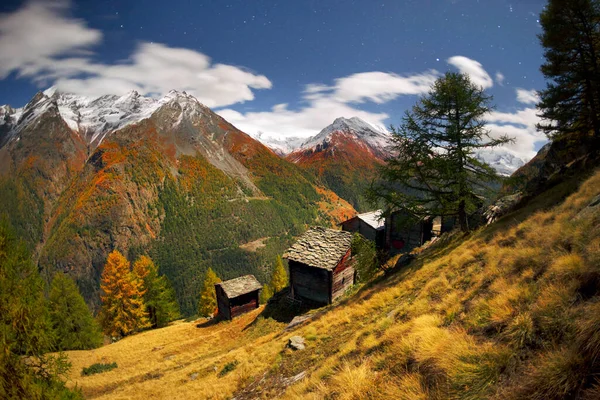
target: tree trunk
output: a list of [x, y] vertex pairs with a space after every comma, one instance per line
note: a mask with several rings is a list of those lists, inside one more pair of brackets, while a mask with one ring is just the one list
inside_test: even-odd
[[463, 199], [459, 201], [458, 212], [458, 218], [460, 226], [462, 232], [468, 232], [469, 230], [467, 216], [465, 206], [465, 200]]

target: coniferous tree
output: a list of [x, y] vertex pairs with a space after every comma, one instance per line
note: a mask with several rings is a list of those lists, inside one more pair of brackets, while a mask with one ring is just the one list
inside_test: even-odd
[[215, 314], [217, 307], [216, 295], [215, 288], [215, 284], [221, 282], [221, 280], [209, 266], [204, 280], [202, 289], [200, 294], [200, 298], [198, 308], [198, 314], [205, 317], [212, 316]]
[[274, 270], [271, 278], [270, 287], [274, 294], [285, 288], [288, 284], [288, 277], [281, 256], [277, 256]]
[[273, 296], [273, 292], [270, 285], [268, 284], [264, 284], [260, 294], [260, 298], [259, 299], [261, 304], [266, 304], [271, 297]]
[[51, 325], [45, 297], [43, 281], [31, 259], [25, 243], [17, 238], [12, 229], [5, 220], [0, 220], [0, 399], [41, 398], [80, 398], [79, 394], [68, 391], [60, 379], [68, 370], [70, 365], [64, 356], [54, 356], [45, 354], [52, 349]]
[[139, 279], [131, 270], [129, 261], [117, 250], [113, 250], [109, 255], [101, 276], [102, 304], [100, 315], [101, 323], [105, 333], [112, 337], [122, 337], [143, 329], [149, 325], [143, 298], [144, 292], [142, 288], [142, 283]]
[[586, 133], [593, 130], [596, 140], [600, 137], [600, 2], [596, 0], [550, 0], [540, 17], [543, 32], [539, 37], [544, 50], [546, 61], [541, 67], [541, 71], [548, 80], [546, 89], [540, 92], [541, 102], [537, 105], [546, 122], [539, 124], [538, 128], [544, 131], [549, 137], [563, 136], [573, 132]]
[[143, 297], [151, 326], [155, 328], [165, 326], [171, 321], [179, 317], [179, 306], [175, 298], [175, 293], [166, 276], [159, 275], [158, 268], [150, 258], [146, 256], [141, 256], [135, 261], [133, 269], [135, 274], [142, 283], [142, 287], [145, 292]]
[[91, 313], [73, 280], [63, 273], [57, 273], [52, 280], [49, 297], [49, 302], [50, 318], [55, 336], [56, 336], [55, 347], [58, 350], [77, 350], [95, 348], [102, 344], [102, 334], [98, 325]]
[[490, 112], [491, 97], [485, 94], [484, 89], [472, 83], [467, 74], [447, 73], [435, 82], [427, 96], [420, 99], [411, 111], [407, 111], [399, 128], [392, 127], [392, 145], [395, 155], [380, 170], [380, 182], [372, 184], [368, 194], [372, 202], [382, 204], [389, 209], [405, 210], [408, 214], [420, 218], [430, 215], [457, 216], [462, 232], [469, 230], [467, 216], [480, 206], [480, 194], [490, 189], [488, 184], [499, 179], [494, 169], [474, 157], [477, 150], [494, 147], [512, 141], [508, 137], [492, 138], [485, 126], [485, 115]]

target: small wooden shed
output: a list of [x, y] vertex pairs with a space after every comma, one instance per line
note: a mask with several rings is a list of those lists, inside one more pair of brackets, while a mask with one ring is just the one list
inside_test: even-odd
[[385, 220], [382, 216], [382, 210], [377, 210], [366, 213], [359, 214], [352, 218], [343, 222], [340, 224], [343, 231], [354, 232], [360, 233], [365, 238], [374, 242], [379, 249], [385, 245]]
[[237, 316], [255, 309], [259, 307], [259, 292], [262, 288], [260, 282], [252, 275], [248, 275], [215, 284], [215, 288], [218, 308], [218, 315], [222, 318], [230, 320]]
[[322, 304], [330, 304], [342, 295], [348, 288], [354, 284], [355, 272], [351, 260], [351, 253], [352, 233], [344, 231], [316, 227], [310, 229], [299, 238], [296, 243], [285, 252], [283, 257], [289, 261], [289, 274], [291, 294], [294, 298]]

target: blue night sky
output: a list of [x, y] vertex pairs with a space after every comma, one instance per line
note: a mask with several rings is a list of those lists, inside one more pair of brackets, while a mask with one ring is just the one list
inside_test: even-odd
[[4, 1], [0, 9], [0, 103], [21, 107], [39, 90], [55, 85], [61, 90], [96, 96], [108, 93], [123, 94], [132, 89], [157, 97], [172, 89], [188, 91], [242, 129], [253, 135], [261, 132], [272, 137], [305, 136], [316, 133], [338, 116], [359, 116], [371, 123], [387, 126], [398, 123], [402, 115], [440, 74], [448, 70], [466, 72], [493, 95], [496, 109], [489, 121], [492, 132], [509, 133], [519, 140], [510, 151], [524, 158], [530, 157], [543, 141], [543, 136], [535, 131], [535, 91], [544, 88], [544, 80], [539, 70], [543, 53], [536, 35], [542, 31], [537, 19], [546, 2], [541, 0], [484, 0], [356, 1], [335, 0], [305, 1], [90, 1], [18, 2]]

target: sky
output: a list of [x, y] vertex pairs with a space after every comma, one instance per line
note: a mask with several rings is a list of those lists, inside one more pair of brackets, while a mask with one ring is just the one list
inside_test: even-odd
[[542, 0], [427, 0], [383, 1], [318, 0], [160, 1], [65, 0], [21, 1], [4, 0], [0, 6], [0, 103], [21, 107], [38, 91], [55, 85], [59, 90], [93, 97], [105, 94], [123, 94], [135, 89], [141, 94], [159, 97], [172, 89], [187, 91], [246, 133], [280, 138], [315, 135], [336, 118], [357, 116], [376, 126], [398, 125], [405, 111], [414, 105], [419, 96], [426, 95], [432, 83], [446, 71], [464, 72], [493, 96], [494, 111], [486, 117], [492, 136], [507, 134], [517, 140], [505, 149], [524, 160], [532, 157], [545, 141], [544, 135], [535, 130], [537, 93], [546, 86], [539, 69], [543, 61], [543, 51], [536, 36], [541, 32], [538, 17], [546, 2]]

